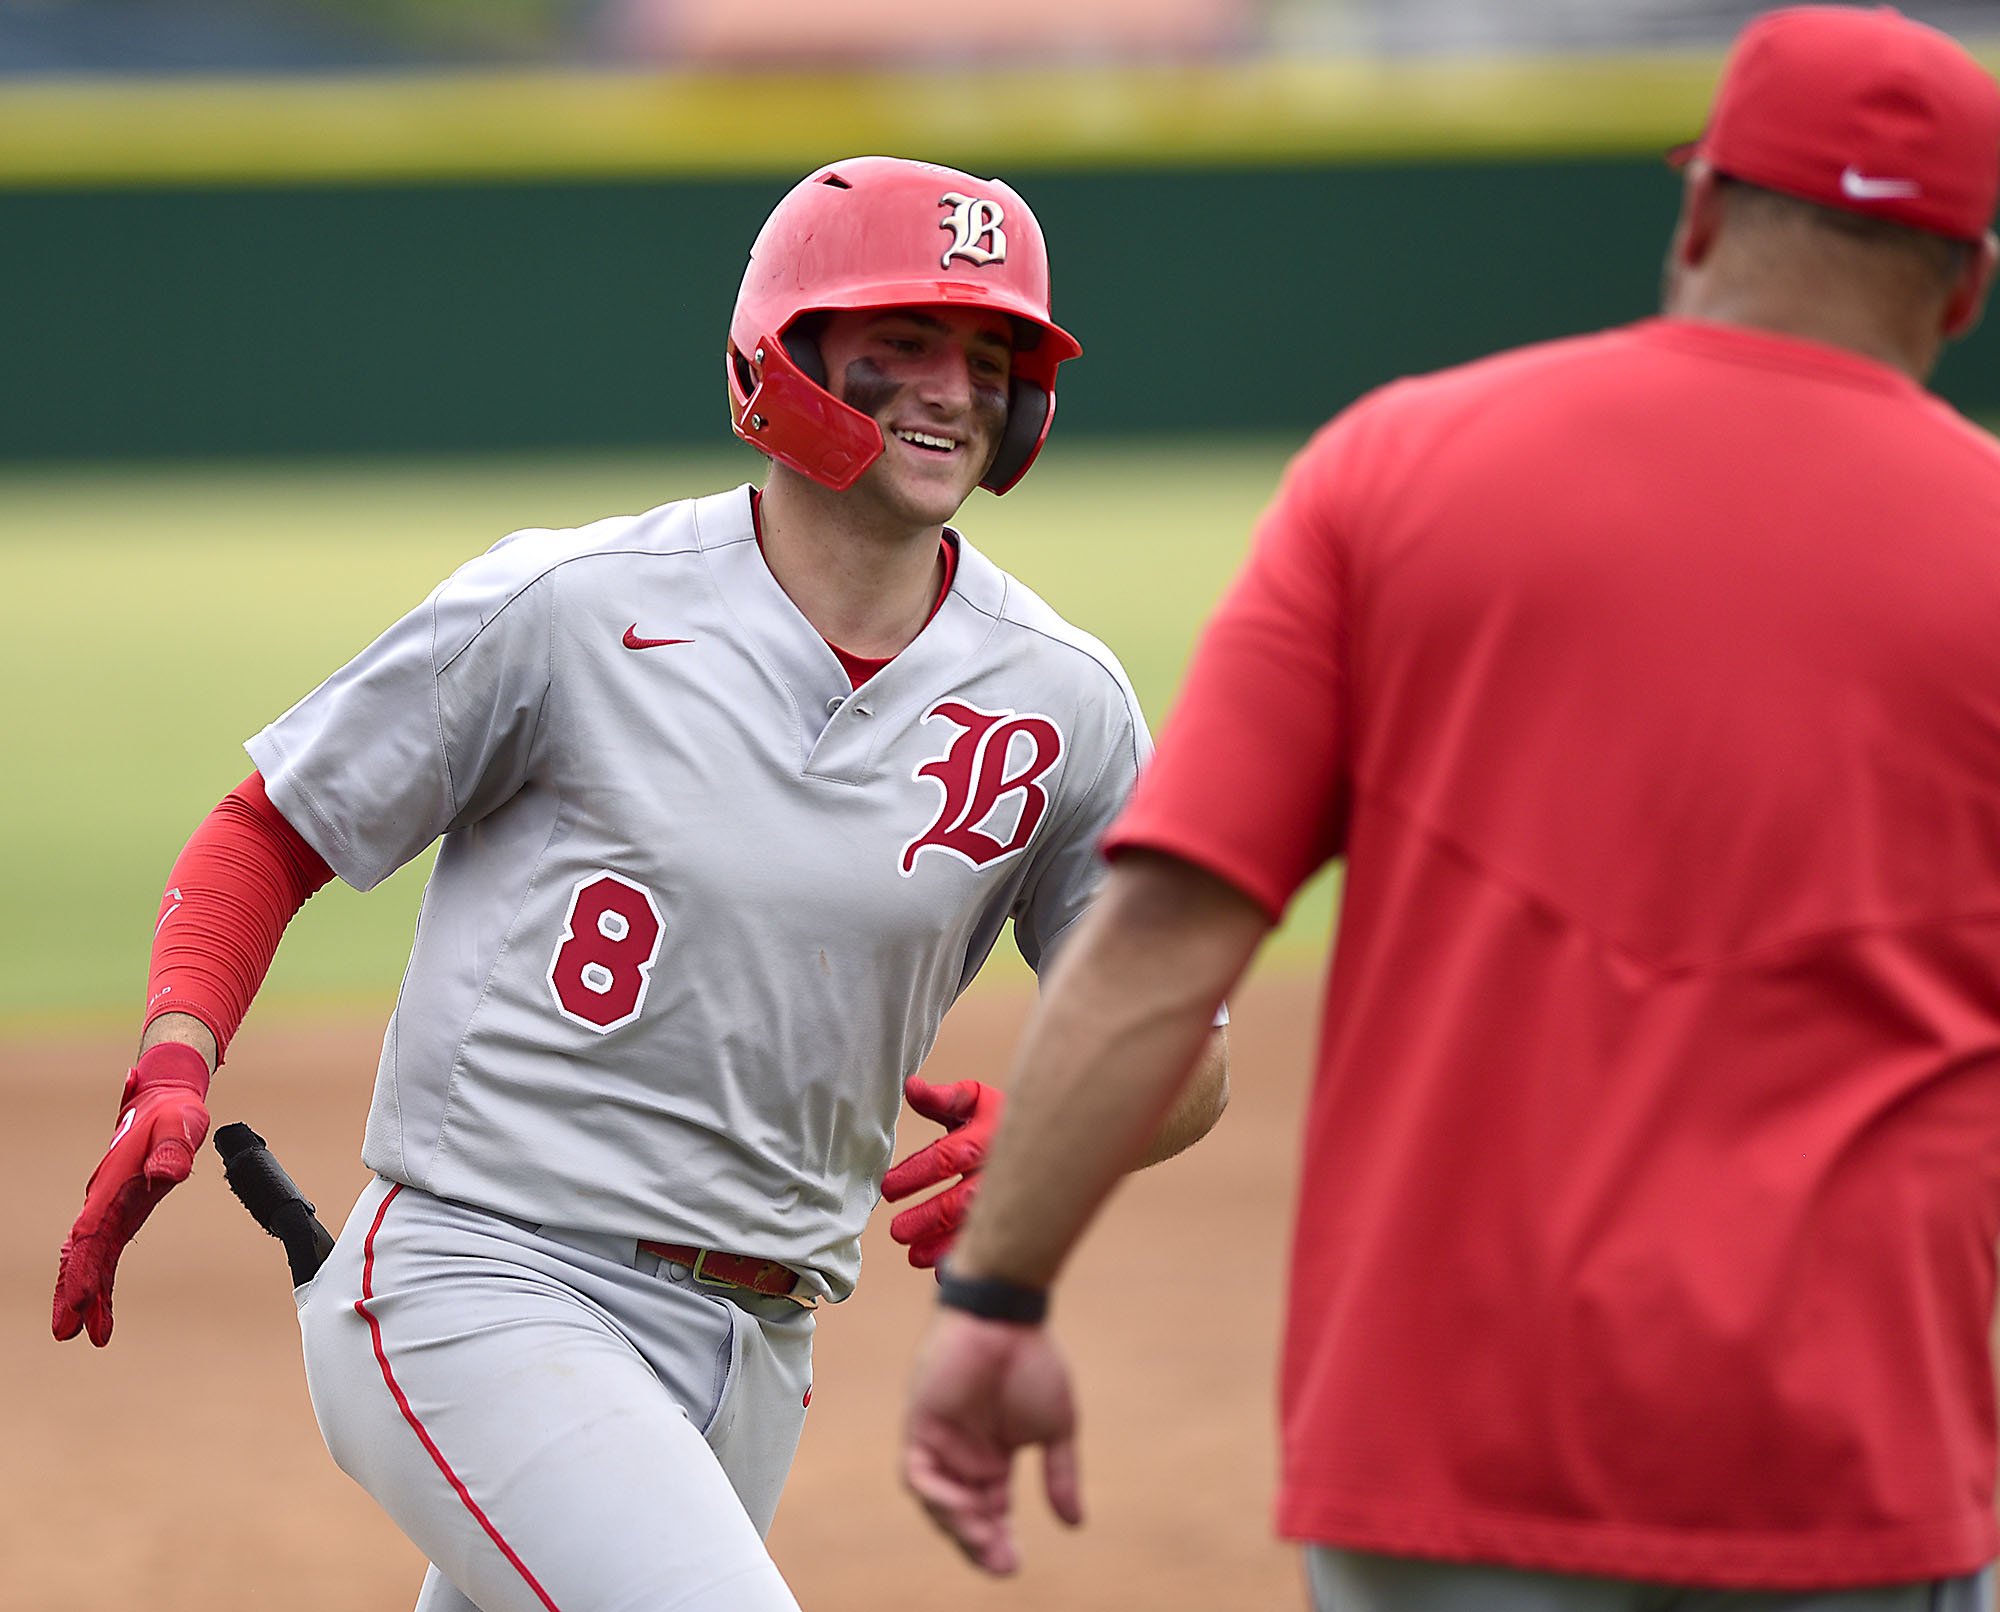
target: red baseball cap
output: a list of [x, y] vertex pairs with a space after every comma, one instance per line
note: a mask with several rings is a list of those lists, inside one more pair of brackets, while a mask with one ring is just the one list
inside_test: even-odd
[[1697, 155], [1722, 174], [1793, 196], [1957, 239], [1977, 240], [1990, 228], [2000, 196], [2000, 85], [1956, 40], [1887, 6], [1800, 5], [1767, 12], [1748, 23], [1729, 54], [1703, 135], [1669, 155], [1676, 167]]

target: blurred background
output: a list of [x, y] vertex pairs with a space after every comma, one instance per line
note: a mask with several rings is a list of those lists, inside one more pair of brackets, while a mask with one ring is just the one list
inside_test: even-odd
[[[239, 745], [465, 560], [518, 526], [575, 524], [756, 478], [762, 462], [727, 433], [723, 335], [751, 236], [786, 187], [827, 160], [871, 151], [929, 158], [1009, 180], [1033, 203], [1052, 246], [1056, 317], [1085, 343], [1036, 471], [1003, 500], [977, 493], [959, 521], [970, 538], [1120, 654], [1154, 725], [1286, 459], [1327, 415], [1392, 377], [1650, 313], [1678, 190], [1660, 155], [1697, 131], [1727, 42], [1752, 7], [1725, 0], [1006, 0], [923, 9], [900, 0], [0, 0], [0, 1090], [18, 1152], [0, 1199], [0, 1612], [408, 1605], [422, 1564], [318, 1448], [276, 1265], [203, 1162], [120, 1273], [119, 1339], [103, 1356], [47, 1339], [55, 1252], [108, 1129], [136, 1021], [159, 892], [186, 832], [248, 769]], [[964, 1609], [1302, 1607], [1294, 1560], [1270, 1537], [1270, 1390], [1296, 1120], [1338, 879], [1331, 871], [1303, 897], [1237, 1006], [1237, 1099], [1214, 1139], [1125, 1189], [1063, 1302], [1095, 1425], [1093, 1527], [1064, 1541], [1030, 1518], [1030, 1572], [1015, 1587], [976, 1584], [896, 1495], [888, 1460], [903, 1370], [929, 1297], [881, 1241], [861, 1301], [823, 1324], [823, 1385], [772, 1547], [810, 1609], [879, 1607], [885, 1582], [917, 1569]], [[364, 899], [335, 884], [300, 915], [216, 1089], [216, 1117], [257, 1123], [337, 1221], [351, 1199], [374, 1050], [407, 950], [427, 857]], [[934, 1078], [994, 1072], [1028, 999], [1021, 965], [1000, 956], [949, 1022]], [[2000, 335], [1989, 327], [1947, 355], [1938, 389], [1978, 419], [2000, 419]], [[2000, 67], [2000, 0], [1905, 5]]]
[[[836, 156], [888, 151], [1003, 175], [1032, 200], [1052, 246], [1056, 316], [1085, 342], [1037, 473], [1005, 500], [975, 494], [966, 529], [1124, 656], [1154, 721], [1282, 463], [1316, 424], [1372, 385], [1514, 345], [1651, 312], [1678, 187], [1660, 155], [1698, 129], [1725, 45], [1751, 7], [1727, 0], [1018, 0], [922, 9], [891, 0], [0, 0], [0, 674], [10, 775], [0, 867], [0, 924], [0, 1022], [119, 1018], [140, 988], [147, 913], [189, 822], [241, 776], [241, 742], [465, 558], [521, 524], [570, 524], [756, 475], [760, 462], [726, 432], [722, 334], [752, 234], [791, 182]], [[298, 1002], [378, 1004], [397, 979], [421, 867], [371, 904], [331, 892], [282, 953], [263, 1010]], [[1989, 328], [1947, 354], [1937, 385], [1973, 415], [2000, 415], [2000, 338]], [[1917, 0], [1910, 8], [2000, 62], [2000, 0]], [[1329, 909], [1316, 895], [1278, 955], [1317, 957]]]
[[[919, 19], [891, 0], [745, 4], [734, 0], [134, 0], [7, 0], [0, 31], [10, 71], [320, 70], [330, 68], [497, 63], [625, 68], [723, 60], [754, 63], [898, 60], [955, 63], [997, 52], [1026, 60], [1236, 55], [1289, 50], [1409, 51], [1627, 48], [1724, 40], [1756, 7], [1733, 0], [1259, 0], [1012, 0], [1007, 6], [966, 5]], [[1934, 0], [1899, 9], [1961, 35], [1993, 27], [1991, 0]]]
[[[1649, 308], [1676, 187], [1658, 155], [1696, 130], [1720, 49], [1749, 8], [1730, 0], [1018, 0], [926, 9], [880, 0], [0, 0], [0, 461], [713, 446], [721, 329], [751, 233], [787, 182], [831, 157], [883, 150], [1003, 174], [1034, 201], [1055, 249], [1057, 309], [1090, 349], [1064, 386], [1062, 440], [1162, 432], [1301, 431], [1365, 387], [1510, 343], [1634, 316]], [[1965, 407], [2000, 408], [2000, 366], [1984, 344], [1953, 355], [1941, 385]], [[2000, 0], [1930, 0], [1911, 9], [1976, 41], [2000, 33]]]

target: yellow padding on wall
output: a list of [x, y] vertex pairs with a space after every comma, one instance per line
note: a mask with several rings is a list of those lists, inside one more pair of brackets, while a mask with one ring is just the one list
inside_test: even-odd
[[797, 174], [833, 156], [873, 152], [929, 156], [970, 168], [1211, 166], [1651, 153], [1695, 133], [1720, 66], [1720, 52], [1526, 58], [1274, 61], [1193, 66], [1067, 67], [826, 73], [467, 73], [295, 79], [0, 80], [0, 188], [255, 183], [357, 183]]
[[932, 156], [970, 168], [1216, 166], [1454, 157], [1637, 153], [1656, 150], [1694, 133], [1720, 63], [1714, 52], [1635, 56], [1426, 62], [1336, 60], [1188, 66], [1019, 68], [968, 72], [379, 75], [347, 78], [0, 81], [0, 187], [337, 183], [797, 174], [832, 156], [872, 152]]

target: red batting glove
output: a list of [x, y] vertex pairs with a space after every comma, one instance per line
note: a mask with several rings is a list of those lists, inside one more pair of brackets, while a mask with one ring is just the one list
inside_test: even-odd
[[935, 1087], [914, 1074], [905, 1081], [905, 1097], [916, 1113], [945, 1126], [947, 1133], [893, 1167], [883, 1180], [883, 1197], [894, 1203], [956, 1176], [961, 1178], [952, 1187], [894, 1216], [890, 1226], [892, 1239], [907, 1246], [911, 1265], [920, 1269], [934, 1268], [947, 1253], [963, 1223], [977, 1189], [977, 1177], [1005, 1102], [1001, 1090], [972, 1079]]
[[146, 1050], [127, 1074], [117, 1127], [108, 1150], [87, 1182], [83, 1207], [61, 1249], [51, 1328], [57, 1340], [67, 1340], [86, 1328], [93, 1345], [104, 1347], [113, 1332], [112, 1287], [119, 1255], [169, 1189], [186, 1179], [211, 1122], [204, 1101], [210, 1078], [206, 1060], [194, 1047], [162, 1042]]

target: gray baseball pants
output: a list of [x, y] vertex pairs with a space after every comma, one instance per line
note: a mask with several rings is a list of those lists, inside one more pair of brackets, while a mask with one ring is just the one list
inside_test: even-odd
[[688, 1269], [639, 1250], [633, 1241], [533, 1227], [379, 1180], [363, 1193], [324, 1268], [298, 1295], [308, 1386], [325, 1441], [337, 1464], [365, 1488], [433, 1563], [418, 1604], [424, 1612], [797, 1612], [797, 1604], [763, 1545], [805, 1421], [814, 1315], [789, 1301], [694, 1282]]

